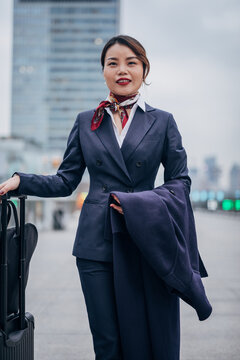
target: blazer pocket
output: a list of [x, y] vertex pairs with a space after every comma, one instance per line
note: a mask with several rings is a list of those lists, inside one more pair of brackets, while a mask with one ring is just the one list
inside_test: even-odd
[[161, 141], [162, 137], [161, 134], [155, 133], [153, 134], [146, 134], [144, 138], [144, 140], [149, 141]]
[[102, 202], [101, 204], [99, 200], [91, 199], [86, 199], [84, 202], [84, 203], [89, 204], [98, 204], [103, 205]]
[[85, 248], [93, 248], [95, 249], [104, 245], [104, 226], [105, 222], [106, 210], [107, 210], [106, 205], [97, 203], [97, 204], [89, 202], [84, 202], [80, 215], [78, 227], [78, 235], [80, 238], [81, 246]]

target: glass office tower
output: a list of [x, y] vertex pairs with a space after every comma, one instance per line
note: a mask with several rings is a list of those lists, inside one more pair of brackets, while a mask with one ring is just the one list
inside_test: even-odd
[[39, 144], [45, 149], [56, 151], [63, 151], [66, 146], [66, 140], [77, 114], [82, 111], [96, 107], [108, 94], [108, 90], [104, 82], [100, 61], [100, 56], [104, 43], [111, 37], [119, 33], [119, 0], [92, 1], [72, 0], [65, 1], [61, 0], [14, 0], [13, 68], [12, 79], [12, 135], [30, 139]]

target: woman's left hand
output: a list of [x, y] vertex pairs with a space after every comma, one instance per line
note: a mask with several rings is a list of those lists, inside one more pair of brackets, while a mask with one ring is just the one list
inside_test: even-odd
[[[111, 204], [110, 205], [110, 206], [117, 210], [120, 214], [124, 214], [123, 213], [122, 207], [117, 205], [113, 203]], [[113, 196], [116, 202], [118, 202], [120, 205], [120, 202], [116, 195], [112, 194], [110, 195]]]

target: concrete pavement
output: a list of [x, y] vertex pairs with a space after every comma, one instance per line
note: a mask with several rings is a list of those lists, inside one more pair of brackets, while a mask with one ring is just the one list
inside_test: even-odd
[[[94, 354], [91, 335], [88, 325], [87, 314], [74, 257], [71, 255], [77, 222], [76, 216], [69, 225], [68, 229], [64, 231], [40, 232], [38, 245], [33, 257], [30, 267], [30, 273], [27, 290], [27, 297], [26, 310], [32, 313], [35, 318], [35, 360], [94, 360]], [[240, 217], [196, 211], [195, 216], [200, 253], [210, 276], [203, 280], [208, 297], [213, 307], [213, 312], [210, 318], [202, 322], [198, 320], [195, 310], [181, 300], [181, 360], [240, 360], [240, 354], [240, 250]]]

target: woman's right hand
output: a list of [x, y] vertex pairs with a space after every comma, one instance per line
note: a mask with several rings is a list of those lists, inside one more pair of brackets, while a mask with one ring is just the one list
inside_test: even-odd
[[15, 175], [4, 182], [0, 184], [0, 196], [1, 196], [7, 193], [8, 191], [17, 189], [20, 183], [20, 176], [16, 174]]

